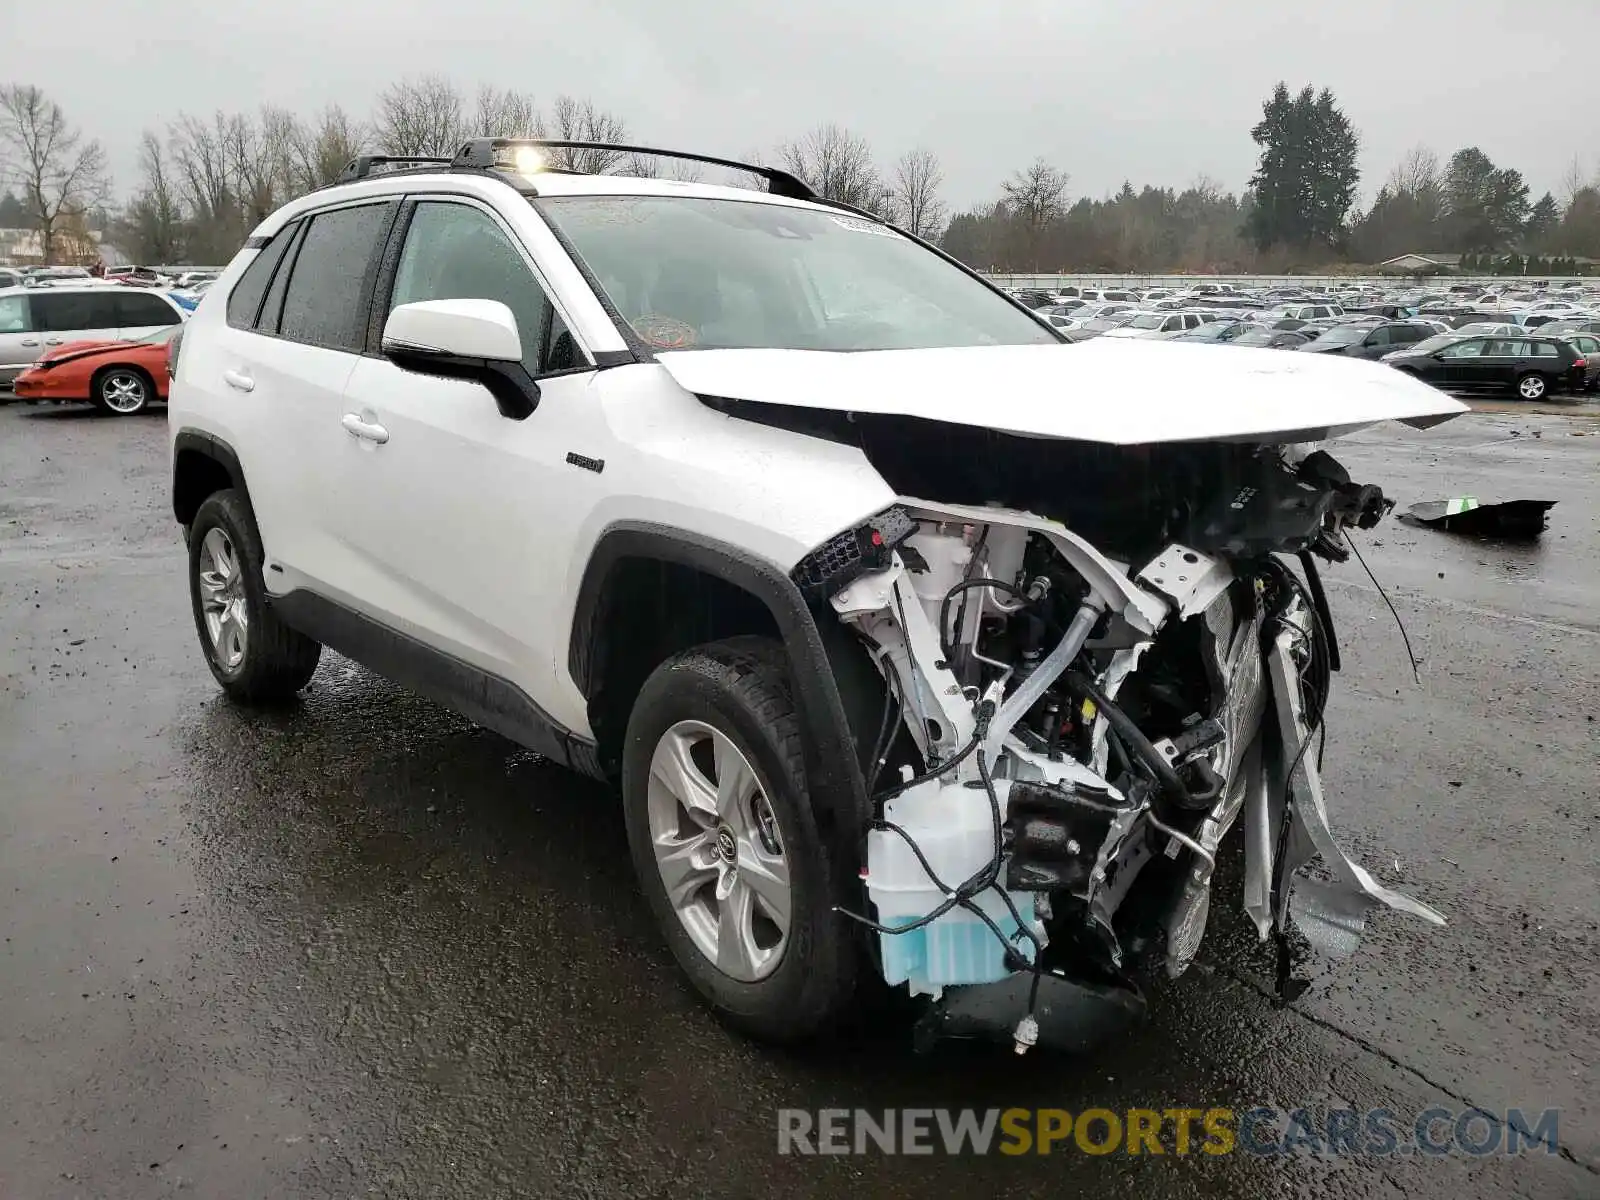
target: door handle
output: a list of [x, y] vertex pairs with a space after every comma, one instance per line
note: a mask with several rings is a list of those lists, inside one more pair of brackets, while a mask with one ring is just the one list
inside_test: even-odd
[[26, 338], [21, 340], [20, 344], [25, 347], [36, 347], [40, 345], [40, 339], [36, 338]]
[[47, 345], [51, 345], [54, 346], [63, 344], [63, 339], [56, 337], [49, 337], [45, 339]]
[[247, 372], [231, 369], [225, 369], [222, 373], [223, 380], [231, 387], [239, 391], [248, 392], [252, 391], [255, 385], [253, 380]]
[[345, 430], [355, 437], [381, 445], [386, 443], [389, 439], [388, 431], [381, 425], [364, 421], [358, 413], [346, 413], [340, 421]]

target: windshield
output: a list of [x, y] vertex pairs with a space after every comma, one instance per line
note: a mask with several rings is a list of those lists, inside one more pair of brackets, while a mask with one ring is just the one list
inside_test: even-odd
[[1156, 330], [1161, 328], [1166, 318], [1155, 314], [1140, 314], [1128, 322], [1129, 327], [1139, 329]]
[[1371, 329], [1371, 324], [1346, 324], [1327, 329], [1316, 338], [1315, 342], [1322, 344], [1351, 344], [1362, 341]]
[[645, 343], [663, 349], [777, 348], [834, 351], [859, 351], [985, 345], [1053, 344], [1061, 340], [1040, 322], [938, 255], [880, 224], [855, 216], [768, 203], [724, 199], [642, 196], [541, 197], [532, 202], [584, 261], [615, 308]]
[[148, 345], [168, 343], [181, 326], [175, 325], [165, 327], [143, 337], [132, 340], [132, 344], [141, 344]]

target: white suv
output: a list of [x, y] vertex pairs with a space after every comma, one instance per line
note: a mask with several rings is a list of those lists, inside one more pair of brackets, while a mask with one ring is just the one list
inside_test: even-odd
[[[1352, 484], [1330, 457], [1279, 446], [1396, 418], [1429, 425], [1463, 409], [1440, 393], [1377, 364], [1231, 355], [1142, 341], [1065, 344], [1024, 308], [940, 252], [773, 169], [747, 168], [769, 191], [541, 170], [542, 156], [567, 144], [480, 141], [448, 161], [356, 160], [341, 182], [292, 202], [262, 224], [187, 324], [172, 361], [173, 504], [188, 539], [193, 614], [207, 663], [228, 695], [245, 702], [283, 701], [310, 682], [324, 644], [563, 764], [619, 784], [639, 884], [677, 959], [701, 996], [738, 1027], [774, 1039], [812, 1034], [846, 1013], [864, 975], [928, 996], [927, 1031], [1080, 1044], [1140, 1011], [1139, 972], [1187, 967], [1203, 932], [1215, 850], [1230, 828], [1249, 829], [1245, 906], [1266, 937], [1295, 921], [1315, 945], [1344, 945], [1372, 903], [1438, 914], [1371, 881], [1330, 839], [1310, 741], [1335, 657], [1315, 571], [1303, 582], [1279, 556], [1342, 558], [1344, 530], [1382, 515], [1382, 493]], [[1314, 853], [1326, 864], [1321, 879], [1296, 874]]]

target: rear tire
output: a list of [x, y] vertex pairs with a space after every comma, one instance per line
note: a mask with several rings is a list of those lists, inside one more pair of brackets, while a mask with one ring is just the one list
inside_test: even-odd
[[1545, 398], [1549, 390], [1548, 382], [1543, 376], [1535, 372], [1530, 372], [1519, 377], [1515, 385], [1517, 393], [1524, 401], [1534, 402]]
[[[782, 648], [767, 638], [744, 637], [698, 646], [662, 663], [645, 682], [629, 717], [623, 756], [622, 789], [626, 829], [641, 891], [675, 958], [699, 996], [728, 1024], [771, 1042], [802, 1040], [834, 1026], [853, 1000], [857, 960], [852, 931], [833, 907], [838, 885], [807, 789], [800, 725]], [[781, 904], [772, 905], [776, 879], [782, 881]]]
[[95, 376], [91, 384], [91, 400], [101, 411], [114, 416], [132, 416], [146, 410], [154, 397], [155, 387], [149, 376], [137, 368], [116, 366], [104, 370]]
[[231, 698], [248, 704], [285, 701], [306, 685], [317, 667], [321, 644], [284, 625], [267, 603], [262, 576], [263, 556], [259, 534], [249, 504], [241, 492], [230, 489], [213, 493], [201, 505], [188, 532], [189, 580], [193, 613], [202, 649], [214, 677]]

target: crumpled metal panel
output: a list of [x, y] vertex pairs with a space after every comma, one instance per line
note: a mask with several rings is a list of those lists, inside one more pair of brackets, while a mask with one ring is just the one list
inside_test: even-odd
[[[1329, 827], [1321, 780], [1311, 754], [1302, 754], [1294, 772], [1291, 837], [1283, 866], [1284, 877], [1292, 879], [1290, 895], [1280, 899], [1316, 949], [1337, 956], [1348, 956], [1358, 945], [1367, 909], [1380, 904], [1437, 925], [1446, 924], [1443, 915], [1422, 902], [1380, 884], [1340, 848]], [[1298, 677], [1292, 649], [1298, 636], [1305, 636], [1302, 629], [1285, 629], [1276, 636], [1268, 653], [1268, 667], [1283, 747], [1290, 756], [1299, 750], [1308, 735], [1304, 724]], [[1295, 872], [1318, 855], [1331, 879], [1319, 880], [1295, 877]], [[1264, 876], [1257, 874], [1256, 887], [1273, 878], [1270, 836]], [[1252, 896], [1247, 877], [1246, 905], [1260, 897]], [[1286, 914], [1276, 913], [1280, 926]]]

